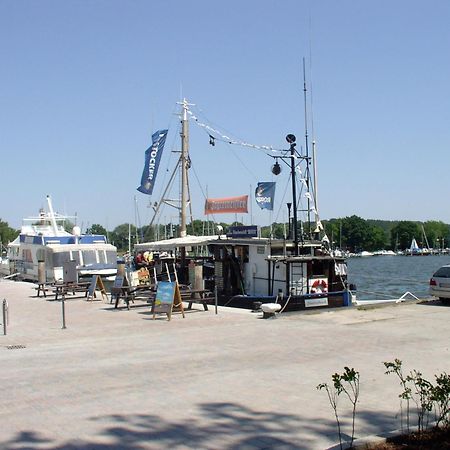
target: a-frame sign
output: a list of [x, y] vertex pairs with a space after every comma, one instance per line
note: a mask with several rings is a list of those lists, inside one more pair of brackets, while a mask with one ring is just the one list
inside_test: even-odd
[[105, 287], [102, 280], [100, 275], [93, 275], [91, 282], [88, 288], [88, 291], [87, 300], [92, 300], [96, 299], [96, 290], [99, 290], [103, 299], [108, 299]]
[[156, 296], [154, 301], [153, 310], [153, 318], [154, 320], [157, 313], [163, 313], [167, 314], [168, 319], [170, 322], [173, 308], [180, 308], [183, 318], [185, 317], [183, 305], [181, 298], [179, 287], [177, 282], [159, 281]]

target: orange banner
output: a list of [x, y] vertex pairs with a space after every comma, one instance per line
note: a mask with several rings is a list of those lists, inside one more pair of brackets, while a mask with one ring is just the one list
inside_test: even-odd
[[206, 199], [205, 206], [205, 215], [211, 214], [232, 213], [248, 213], [248, 195], [243, 195], [245, 196], [234, 197], [215, 199]]

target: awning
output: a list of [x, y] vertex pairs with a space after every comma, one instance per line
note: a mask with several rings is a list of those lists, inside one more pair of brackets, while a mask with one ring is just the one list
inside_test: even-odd
[[183, 247], [187, 247], [207, 245], [209, 242], [217, 240], [219, 238], [216, 234], [215, 236], [189, 236], [158, 241], [136, 244], [134, 248], [136, 252], [142, 251], [153, 250], [173, 250], [177, 248]]

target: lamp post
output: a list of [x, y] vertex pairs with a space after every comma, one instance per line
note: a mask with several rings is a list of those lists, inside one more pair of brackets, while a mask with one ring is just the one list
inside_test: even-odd
[[[294, 134], [289, 134], [286, 136], [286, 140], [290, 145], [290, 153], [289, 157], [290, 161], [291, 176], [292, 182], [292, 203], [287, 203], [289, 219], [289, 237], [291, 237], [291, 228], [293, 232], [294, 255], [297, 256], [299, 255], [298, 245], [299, 241], [298, 236], [297, 222], [296, 181], [295, 171], [296, 165], [295, 166], [296, 152], [295, 148], [296, 146], [296, 138]], [[278, 161], [276, 160], [275, 164], [272, 167], [272, 173], [275, 175], [279, 175], [281, 171]], [[274, 158], [278, 158], [285, 162], [284, 160], [289, 158], [287, 156], [278, 156]], [[291, 226], [291, 213], [290, 215], [291, 205], [293, 208], [292, 229]]]
[[298, 256], [298, 240], [297, 213], [296, 194], [295, 159], [295, 154], [296, 138], [294, 134], [289, 134], [286, 136], [286, 140], [290, 145], [291, 170], [292, 188], [292, 192], [293, 214], [293, 232], [294, 254], [296, 256]]

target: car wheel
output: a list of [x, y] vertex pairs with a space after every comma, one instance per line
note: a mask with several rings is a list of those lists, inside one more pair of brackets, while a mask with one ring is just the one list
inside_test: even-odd
[[439, 300], [444, 304], [450, 304], [450, 299], [448, 298], [439, 297]]

